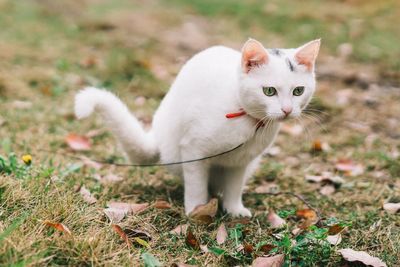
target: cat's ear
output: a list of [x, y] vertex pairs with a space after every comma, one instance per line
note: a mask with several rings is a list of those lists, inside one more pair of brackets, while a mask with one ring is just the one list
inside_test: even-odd
[[249, 39], [244, 45], [242, 49], [242, 63], [241, 61], [243, 72], [247, 73], [253, 68], [263, 64], [266, 64], [268, 60], [268, 56], [266, 51], [262, 44], [256, 40], [252, 39]]
[[295, 56], [296, 62], [300, 65], [304, 65], [307, 69], [309, 71], [313, 71], [315, 65], [315, 61], [318, 55], [319, 50], [320, 46], [320, 39], [317, 39], [312, 41], [305, 44], [297, 49]]

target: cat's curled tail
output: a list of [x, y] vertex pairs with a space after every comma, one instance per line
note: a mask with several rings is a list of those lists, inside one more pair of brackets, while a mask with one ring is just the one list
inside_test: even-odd
[[75, 114], [78, 119], [86, 118], [94, 112], [99, 112], [107, 125], [119, 141], [130, 160], [134, 163], [153, 163], [157, 161], [159, 156], [159, 152], [151, 131], [147, 132], [143, 129], [139, 121], [131, 113], [127, 107], [117, 96], [110, 92], [105, 90], [92, 87], [87, 87], [79, 92], [75, 97]]

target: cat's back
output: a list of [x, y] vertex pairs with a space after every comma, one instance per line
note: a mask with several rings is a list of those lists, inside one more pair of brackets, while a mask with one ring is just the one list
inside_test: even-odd
[[181, 78], [187, 78], [189, 79], [194, 78], [200, 79], [206, 76], [209, 78], [215, 77], [221, 79], [221, 74], [230, 75], [236, 75], [240, 61], [240, 53], [233, 49], [223, 46], [214, 46], [200, 52], [192, 57], [190, 60], [188, 60], [181, 70], [177, 77], [177, 81]]

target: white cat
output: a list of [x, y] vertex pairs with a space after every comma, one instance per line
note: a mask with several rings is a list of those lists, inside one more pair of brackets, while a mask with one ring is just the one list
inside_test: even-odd
[[111, 92], [94, 88], [86, 88], [76, 95], [75, 112], [78, 119], [87, 117], [94, 111], [99, 111], [133, 163], [164, 163], [196, 159], [224, 152], [244, 143], [241, 147], [227, 154], [207, 160], [172, 166], [171, 171], [184, 177], [184, 203], [187, 215], [196, 207], [209, 201], [209, 185], [213, 192], [222, 193], [223, 208], [233, 216], [251, 216], [251, 212], [242, 203], [242, 193], [245, 182], [252, 174], [259, 162], [261, 154], [271, 145], [279, 129], [281, 121], [293, 117], [298, 117], [309, 102], [315, 90], [314, 68], [320, 45], [320, 40], [315, 40], [295, 49], [266, 49], [258, 41], [251, 39], [244, 44], [241, 52], [222, 46], [211, 47], [197, 54], [184, 65], [178, 75], [154, 116], [151, 130], [146, 132], [124, 104]]

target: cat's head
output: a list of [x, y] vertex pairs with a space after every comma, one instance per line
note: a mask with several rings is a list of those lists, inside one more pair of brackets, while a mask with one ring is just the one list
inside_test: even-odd
[[314, 71], [315, 63], [319, 50], [320, 44], [320, 40], [314, 40], [298, 48], [290, 49], [265, 49], [261, 43], [253, 39], [249, 39], [243, 46], [240, 73], [240, 89], [239, 94], [241, 103], [246, 112], [252, 116], [259, 119], [267, 119], [282, 120], [288, 118], [298, 117], [310, 101], [315, 90], [316, 85]]

